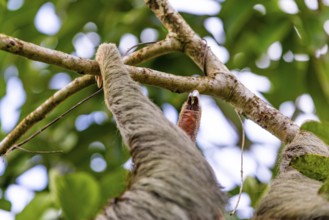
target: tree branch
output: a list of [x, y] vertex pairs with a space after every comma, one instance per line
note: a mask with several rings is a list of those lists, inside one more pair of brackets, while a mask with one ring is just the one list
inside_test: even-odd
[[[88, 73], [94, 75], [100, 74], [98, 63], [96, 61], [78, 57], [58, 51], [46, 48], [8, 36], [0, 33], [0, 49], [12, 53], [23, 56], [30, 59], [56, 65], [68, 69], [81, 73]], [[86, 76], [80, 77], [74, 80], [64, 88], [57, 92], [27, 116], [0, 142], [0, 155], [6, 154], [9, 149], [34, 125], [41, 120], [59, 104], [72, 95], [84, 88], [94, 83], [93, 77], [87, 74]], [[152, 44], [125, 57], [125, 63], [135, 63], [142, 62], [160, 55], [174, 51], [180, 48], [179, 44], [171, 37], [169, 37], [164, 40]], [[155, 80], [159, 73], [155, 73], [155, 77], [150, 77]], [[136, 76], [143, 79], [143, 76]], [[141, 73], [141, 71], [136, 71], [137, 73]]]
[[54, 50], [46, 48], [27, 42], [2, 34], [0, 34], [0, 49], [5, 51], [25, 57], [32, 60], [44, 62], [50, 64], [52, 64], [72, 70], [82, 74], [88, 73], [89, 74], [95, 74], [93, 75], [99, 74], [99, 68], [97, 63], [93, 60], [86, 59], [64, 53], [64, 52]]
[[[285, 143], [291, 142], [299, 130], [299, 127], [287, 117], [272, 107], [267, 103], [260, 99], [242, 84], [238, 80], [215, 55], [211, 50], [203, 46], [204, 42], [190, 27], [181, 16], [170, 4], [167, 0], [145, 0], [146, 5], [150, 8], [166, 28], [171, 32], [177, 35], [177, 39], [184, 45], [184, 52], [202, 69], [207, 72], [210, 79], [207, 90], [208, 91], [200, 90], [201, 93], [206, 93], [223, 99], [231, 104], [242, 114], [273, 134]], [[206, 55], [207, 59], [203, 59]], [[206, 64], [203, 63], [206, 60]]]
[[[234, 75], [229, 72], [213, 74], [215, 76], [201, 77], [183, 77], [157, 71], [146, 68], [126, 66], [134, 80], [144, 83], [157, 86], [168, 89], [174, 92], [189, 92], [196, 89], [201, 93], [211, 95], [222, 99], [232, 104], [239, 112], [255, 122], [273, 134], [285, 143], [289, 143], [293, 139], [299, 128], [288, 118], [262, 100], [257, 97], [239, 82]], [[96, 61], [77, 57], [61, 52], [45, 48], [10, 37], [0, 34], [0, 49], [13, 53], [24, 56], [28, 58], [53, 64], [76, 71], [93, 74], [99, 74], [99, 68]], [[133, 63], [142, 62], [146, 60], [165, 53], [167, 50], [172, 51], [176, 51], [180, 48], [174, 37], [170, 36], [163, 40], [133, 53], [124, 58], [125, 63]], [[21, 124], [14, 129], [0, 144], [0, 154], [4, 153], [33, 125], [48, 113], [50, 110], [45, 111], [43, 116], [37, 116], [34, 123], [29, 122], [22, 131]], [[94, 82], [88, 77], [82, 77], [78, 79], [81, 84], [89, 85]], [[75, 91], [69, 92], [64, 90], [62, 94], [66, 93], [70, 96], [84, 87], [78, 87]], [[47, 101], [42, 105], [46, 108], [55, 107], [51, 102]], [[65, 62], [58, 62], [58, 60], [71, 60], [73, 63]], [[57, 102], [64, 101], [66, 97], [64, 97]], [[40, 113], [30, 113], [33, 115]]]
[[[25, 57], [29, 59], [42, 62], [59, 66], [79, 73], [80, 74], [86, 74], [99, 75], [100, 73], [99, 67], [96, 61], [71, 55], [63, 52], [42, 47], [35, 44], [2, 34], [0, 32], [0, 49], [11, 53]], [[123, 62], [128, 65], [135, 65], [156, 57], [175, 51], [181, 51], [182, 45], [172, 35], [168, 35], [166, 39], [147, 46], [124, 57]]]
[[231, 74], [225, 65], [221, 63], [214, 53], [207, 47], [206, 42], [197, 35], [186, 22], [183, 18], [170, 4], [167, 0], [144, 0], [146, 4], [154, 13], [157, 17], [168, 30], [172, 35], [176, 35], [176, 39], [182, 43], [183, 47], [183, 51], [198, 65], [200, 69], [204, 70], [208, 76], [213, 76], [217, 73], [221, 72], [227, 74]]
[[[220, 61], [206, 45], [204, 41], [198, 36], [194, 32], [177, 11], [173, 9], [167, 1], [163, 0], [144, 0], [150, 9], [151, 8], [164, 25], [170, 32], [166, 39], [152, 44], [133, 53], [123, 58], [124, 64], [137, 64], [158, 56], [175, 51], [182, 51], [188, 55], [199, 67], [208, 73], [208, 77], [183, 77], [157, 71], [146, 68], [127, 66], [132, 78], [139, 82], [157, 86], [168, 89], [175, 92], [189, 92], [196, 89], [201, 93], [211, 95], [222, 99], [233, 105], [239, 112], [273, 134], [285, 143], [291, 142], [299, 130], [299, 127], [288, 118], [264, 101], [260, 99], [242, 84], [238, 80]], [[80, 73], [86, 73], [94, 75], [98, 75], [100, 72], [97, 62], [93, 60], [81, 58], [58, 51], [49, 49], [8, 36], [0, 34], [0, 49], [35, 60], [57, 65]], [[89, 81], [84, 83], [93, 83], [85, 78], [81, 78], [80, 81]], [[8, 149], [8, 147], [3, 148], [0, 144], [0, 152], [4, 153], [3, 149]], [[8, 141], [9, 134], [6, 139], [1, 142]]]
[[123, 58], [123, 63], [130, 65], [136, 65], [156, 57], [167, 54], [171, 52], [177, 51], [181, 51], [182, 50], [182, 46], [180, 42], [176, 39], [174, 35], [170, 34], [168, 34], [166, 38], [163, 40], [156, 42], [138, 50], [131, 54], [124, 57]]
[[[264, 200], [256, 213], [256, 218], [262, 219], [275, 218], [285, 218], [292, 217], [290, 208], [298, 208], [295, 214], [299, 217], [318, 217], [320, 213], [328, 215], [328, 202], [319, 197], [317, 193], [320, 183], [309, 179], [289, 167], [289, 160], [297, 155], [293, 153], [317, 153], [328, 156], [328, 147], [315, 137], [308, 138], [308, 134], [300, 133], [298, 138], [299, 127], [287, 117], [254, 94], [243, 85], [238, 80], [216, 56], [208, 47], [206, 43], [196, 34], [177, 11], [171, 6], [167, 0], [144, 0], [148, 7], [152, 10], [169, 32], [166, 39], [155, 43], [137, 51], [123, 58], [123, 63], [134, 65], [164, 54], [175, 51], [182, 51], [187, 55], [205, 72], [206, 76], [200, 77], [188, 77], [178, 76], [146, 68], [125, 66], [134, 80], [168, 89], [175, 92], [187, 92], [196, 89], [205, 94], [220, 98], [233, 105], [236, 110], [276, 136], [284, 143], [291, 143], [284, 149], [280, 175], [273, 183], [269, 194]], [[56, 65], [84, 74], [100, 75], [100, 70], [96, 61], [77, 57], [58, 51], [45, 48], [14, 38], [0, 34], [0, 49], [31, 59]], [[71, 95], [94, 82], [92, 75], [86, 75], [76, 79], [63, 89], [57, 92], [22, 121], [17, 126], [0, 144], [0, 155], [7, 152], [14, 143], [33, 125], [42, 119], [61, 102]], [[307, 209], [310, 203], [314, 205], [311, 210]], [[312, 152], [313, 148], [321, 151]], [[297, 198], [295, 203], [289, 202]], [[282, 201], [282, 195], [286, 196]], [[309, 199], [305, 204], [305, 198]], [[287, 206], [289, 209], [286, 213]], [[310, 194], [307, 190], [311, 190]]]

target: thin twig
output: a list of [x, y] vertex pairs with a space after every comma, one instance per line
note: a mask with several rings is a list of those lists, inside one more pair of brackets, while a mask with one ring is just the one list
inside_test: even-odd
[[125, 56], [127, 56], [131, 50], [132, 50], [139, 47], [139, 46], [150, 45], [156, 43], [156, 41], [152, 41], [150, 42], [143, 42], [136, 44], [131, 47], [127, 49], [124, 55]]
[[243, 172], [243, 154], [245, 142], [245, 136], [243, 124], [240, 114], [236, 111], [235, 111], [238, 117], [242, 127], [241, 138], [241, 147], [240, 164], [240, 186], [238, 198], [237, 202], [234, 208], [230, 213], [230, 215], [234, 215], [237, 209], [241, 199], [243, 188], [244, 183]]
[[158, 41], [131, 53], [126, 56], [123, 57], [123, 62], [127, 65], [136, 65], [144, 62], [157, 57], [173, 52], [177, 51], [181, 51], [183, 46], [182, 45], [175, 37], [174, 35], [170, 34], [168, 34], [166, 38], [162, 40]]
[[88, 100], [93, 97], [100, 93], [102, 90], [102, 88], [92, 94], [88, 96], [82, 100], [77, 103], [62, 114], [47, 124], [39, 130], [23, 141], [16, 145], [14, 145], [15, 147], [16, 148], [20, 147], [31, 140], [32, 139], [41, 133], [49, 127], [61, 119], [69, 113]]
[[58, 105], [62, 102], [67, 98], [72, 95], [84, 88], [94, 83], [94, 77], [90, 75], [86, 75], [75, 79], [62, 89], [58, 91], [27, 116], [0, 142], [0, 155], [5, 154], [14, 143], [29, 129], [36, 123], [41, 120]]
[[6, 156], [7, 154], [15, 149], [18, 149], [28, 153], [41, 154], [48, 154], [59, 153], [63, 153], [63, 150], [56, 150], [48, 151], [50, 150], [45, 151], [35, 150], [30, 150], [17, 146], [19, 145], [15, 145], [11, 147], [10, 150], [7, 151], [6, 154], [3, 155]]
[[25, 144], [38, 135], [65, 116], [72, 111], [85, 102], [98, 94], [103, 90], [101, 89], [100, 89], [95, 92], [77, 103], [69, 109], [59, 116], [47, 124], [39, 130], [23, 141], [18, 144], [14, 145], [11, 147], [9, 149], [4, 155], [6, 156], [7, 153], [12, 151], [15, 149], [19, 149], [26, 152], [33, 153], [38, 153], [42, 154], [49, 153], [59, 153], [63, 152], [62, 150], [48, 151], [34, 151], [23, 148], [21, 146]]

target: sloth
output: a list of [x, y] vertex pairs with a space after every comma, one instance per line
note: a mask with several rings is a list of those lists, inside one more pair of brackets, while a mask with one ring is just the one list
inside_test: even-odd
[[[121, 196], [109, 203], [97, 217], [98, 220], [111, 219], [126, 219], [145, 220], [162, 219], [166, 220], [177, 219], [195, 220], [199, 219], [208, 220], [217, 220], [224, 219], [223, 214], [227, 196], [221, 190], [211, 168], [186, 132], [166, 119], [160, 109], [141, 93], [140, 86], [132, 80], [122, 61], [120, 54], [114, 44], [102, 44], [97, 51], [96, 59], [100, 67], [106, 105], [112, 113], [125, 144], [128, 148], [132, 157], [133, 167], [127, 189]], [[192, 106], [197, 99], [193, 99]]]
[[269, 193], [263, 198], [256, 210], [254, 218], [256, 220], [266, 219], [273, 220], [329, 220], [329, 201], [318, 194], [319, 189], [323, 183], [305, 176], [290, 166], [291, 159], [306, 154], [315, 154], [329, 157], [329, 148], [317, 137], [311, 133], [303, 131], [301, 131], [294, 139], [291, 143], [286, 146], [282, 153], [280, 164], [280, 172], [270, 185]]

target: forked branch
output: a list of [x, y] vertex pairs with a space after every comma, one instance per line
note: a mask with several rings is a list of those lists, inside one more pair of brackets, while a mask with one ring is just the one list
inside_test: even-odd
[[[132, 78], [137, 81], [148, 84], [162, 87], [175, 92], [189, 92], [195, 89], [199, 90], [201, 94], [206, 94], [223, 99], [234, 106], [239, 113], [252, 120], [262, 127], [270, 132], [285, 143], [291, 142], [298, 132], [300, 128], [288, 118], [264, 101], [259, 98], [244, 86], [225, 66], [206, 45], [204, 41], [196, 34], [167, 0], [144, 0], [148, 6], [160, 20], [169, 32], [165, 39], [145, 47], [123, 58], [124, 63], [134, 65], [167, 53], [177, 51], [181, 51], [188, 55], [201, 69], [207, 71], [207, 76], [199, 77], [183, 77], [146, 68], [126, 66]], [[99, 75], [99, 68], [97, 62], [93, 60], [76, 57], [65, 53], [41, 47], [15, 38], [0, 34], [0, 49], [12, 53], [26, 57], [29, 59], [40, 61], [60, 66], [77, 72], [83, 74]], [[0, 154], [5, 153], [10, 147], [20, 136], [9, 134], [0, 144]], [[78, 80], [89, 85], [93, 83], [88, 77], [83, 77]], [[30, 124], [26, 124], [26, 130], [30, 128]], [[11, 140], [15, 136], [15, 140]]]

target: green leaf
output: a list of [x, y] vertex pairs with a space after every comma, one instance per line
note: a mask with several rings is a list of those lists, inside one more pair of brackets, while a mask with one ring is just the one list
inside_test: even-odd
[[102, 178], [100, 183], [102, 195], [102, 204], [104, 204], [109, 198], [113, 198], [118, 196], [125, 190], [126, 186], [128, 171], [121, 167], [115, 171], [110, 173], [106, 175]]
[[[256, 207], [260, 199], [267, 189], [267, 185], [258, 181], [255, 177], [248, 176], [244, 181], [243, 191], [247, 193], [249, 196], [251, 201], [251, 205], [252, 207]], [[258, 190], [255, 190], [256, 189]]]
[[0, 199], [0, 209], [8, 211], [11, 211], [11, 202], [5, 199]]
[[4, 0], [0, 0], [0, 9], [3, 10], [6, 6], [6, 1]]
[[328, 145], [329, 145], [329, 123], [327, 122], [308, 121], [306, 121], [301, 127], [302, 131], [303, 130], [309, 131], [313, 133], [320, 138]]
[[329, 200], [329, 178], [328, 178], [321, 187], [318, 192], [319, 194], [320, 195], [326, 199]]
[[[224, 21], [225, 19], [227, 36], [231, 39], [235, 37], [244, 26], [246, 23], [250, 18], [254, 12], [252, 6], [256, 3], [252, 1], [244, 1], [232, 0], [230, 1], [225, 1], [222, 5], [222, 9], [220, 13], [220, 16]], [[232, 17], [231, 14], [235, 14]]]
[[309, 67], [307, 71], [307, 84], [309, 92], [313, 99], [316, 109], [317, 117], [318, 115], [321, 120], [324, 120], [329, 121], [329, 112], [327, 107], [329, 104], [329, 92], [328, 85], [329, 81], [328, 77], [324, 77], [329, 74], [327, 72], [328, 67], [326, 63], [329, 62], [325, 59], [329, 59], [329, 56], [326, 56], [326, 57], [319, 59], [312, 58], [309, 63]]
[[[303, 93], [307, 89], [305, 88], [306, 74], [305, 68], [303, 65], [296, 63], [288, 63], [282, 60], [274, 64], [270, 68], [261, 71], [271, 82], [271, 90], [263, 95], [271, 102], [271, 104], [277, 108], [282, 104], [282, 102], [294, 100]], [[257, 69], [253, 70], [257, 72]], [[280, 69], [280, 71], [277, 70]]]
[[100, 202], [100, 191], [99, 186], [95, 179], [91, 176], [86, 173], [75, 173], [64, 175], [62, 176], [54, 172], [51, 176], [51, 184], [53, 184], [52, 189], [50, 189], [54, 191], [54, 195], [57, 202], [60, 206], [62, 210], [65, 219], [74, 220], [83, 220], [92, 218], [95, 215], [99, 208]]
[[291, 166], [303, 174], [308, 177], [319, 181], [323, 181], [327, 179], [329, 176], [329, 157], [325, 157], [320, 155], [308, 154], [300, 156], [299, 156], [292, 159], [290, 163]]
[[41, 218], [47, 209], [51, 208], [53, 203], [53, 200], [50, 194], [48, 193], [38, 193], [40, 194], [36, 194], [36, 195], [30, 203], [24, 208], [22, 212], [16, 215], [16, 220], [36, 219], [41, 219]]

